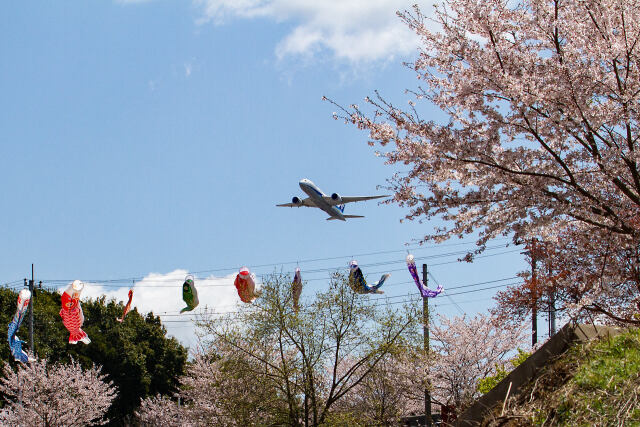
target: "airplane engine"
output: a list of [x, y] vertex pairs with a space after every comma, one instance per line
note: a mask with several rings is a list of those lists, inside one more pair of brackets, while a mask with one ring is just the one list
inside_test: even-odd
[[332, 200], [338, 203], [342, 203], [342, 199], [340, 195], [337, 193], [333, 193], [331, 196]]
[[294, 196], [292, 199], [292, 203], [295, 205], [299, 206], [302, 205], [302, 200], [299, 198]]

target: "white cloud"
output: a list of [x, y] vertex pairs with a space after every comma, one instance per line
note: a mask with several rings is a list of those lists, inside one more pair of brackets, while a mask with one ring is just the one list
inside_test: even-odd
[[[397, 16], [395, 12], [410, 9], [415, 0], [330, 0], [319, 1], [298, 0], [193, 0], [203, 11], [203, 16], [199, 23], [212, 22], [219, 25], [233, 19], [270, 19], [280, 23], [286, 22], [294, 25], [293, 29], [274, 48], [279, 59], [291, 55], [312, 56], [323, 51], [328, 51], [337, 59], [353, 62], [388, 60], [414, 52], [418, 43], [417, 36], [405, 26]], [[419, 3], [424, 12], [427, 13], [434, 0], [425, 0]]]
[[[217, 277], [211, 276], [205, 279], [196, 279], [195, 283], [199, 299], [199, 306], [191, 312], [179, 313], [186, 305], [182, 299], [182, 285], [187, 274], [186, 270], [179, 269], [166, 274], [150, 273], [143, 280], [136, 282], [133, 288], [134, 292], [132, 303], [132, 308], [137, 307], [138, 312], [144, 315], [151, 311], [155, 314], [161, 316], [162, 323], [166, 327], [168, 335], [176, 337], [184, 345], [195, 348], [197, 343], [195, 324], [191, 321], [206, 310], [220, 313], [237, 311], [241, 303], [233, 283], [236, 273], [223, 277]], [[104, 295], [109, 299], [126, 302], [129, 287], [115, 288], [95, 283], [85, 283], [85, 287], [82, 293], [82, 298], [95, 298]]]
[[193, 68], [191, 63], [185, 63], [184, 65], [183, 63], [184, 69], [184, 73], [186, 78], [189, 78], [192, 73], [192, 70]]

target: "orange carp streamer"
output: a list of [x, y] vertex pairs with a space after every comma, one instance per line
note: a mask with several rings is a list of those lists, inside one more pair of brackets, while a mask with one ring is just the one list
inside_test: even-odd
[[124, 319], [127, 314], [130, 310], [132, 302], [133, 292], [133, 291], [131, 288], [128, 293], [128, 301], [124, 308], [122, 317], [118, 319], [115, 319], [119, 322], [123, 322]]

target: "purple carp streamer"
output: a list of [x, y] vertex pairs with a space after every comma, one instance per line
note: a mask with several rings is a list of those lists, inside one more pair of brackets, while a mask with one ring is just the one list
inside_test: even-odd
[[436, 290], [432, 290], [426, 287], [421, 280], [418, 274], [417, 269], [413, 255], [409, 254], [406, 259], [408, 269], [423, 298], [433, 298], [443, 292], [443, 287], [439, 284]]

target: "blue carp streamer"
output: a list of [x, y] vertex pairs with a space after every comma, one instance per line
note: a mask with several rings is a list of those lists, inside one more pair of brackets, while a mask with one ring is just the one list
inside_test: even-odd
[[16, 336], [17, 331], [20, 327], [24, 319], [28, 306], [31, 295], [30, 290], [23, 289], [19, 294], [17, 302], [17, 309], [12, 321], [8, 324], [8, 342], [10, 347], [11, 353], [16, 360], [24, 363], [29, 361], [29, 357], [22, 349], [22, 344], [25, 343]]
[[380, 294], [385, 293], [379, 289], [390, 276], [390, 274], [383, 274], [378, 282], [374, 282], [371, 286], [368, 285], [361, 270], [358, 265], [357, 260], [352, 260], [350, 263], [349, 286], [357, 293], [362, 294], [368, 294], [375, 293]]

